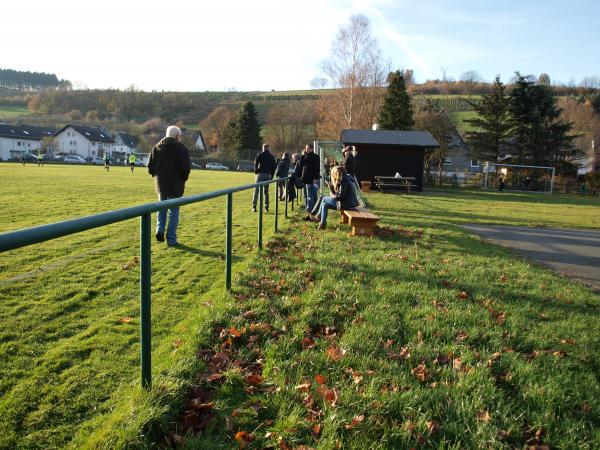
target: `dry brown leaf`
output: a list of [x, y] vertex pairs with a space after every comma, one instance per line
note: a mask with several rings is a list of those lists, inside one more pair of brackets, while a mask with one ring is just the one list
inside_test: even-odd
[[439, 423], [438, 423], [434, 421], [427, 421], [426, 424], [428, 429], [429, 435], [433, 435], [439, 432], [441, 428]]
[[302, 339], [300, 344], [302, 348], [306, 350], [307, 349], [313, 348], [315, 345], [315, 341], [308, 337], [306, 337]]
[[262, 383], [262, 377], [256, 374], [251, 374], [245, 377], [245, 379], [246, 383], [254, 386]]
[[411, 370], [411, 372], [420, 382], [424, 383], [427, 379], [429, 374], [427, 369], [424, 363], [421, 363], [416, 367]]
[[307, 382], [305, 383], [300, 384], [296, 386], [295, 385], [295, 389], [300, 391], [307, 392], [310, 390], [311, 384], [312, 383]]
[[320, 386], [317, 390], [321, 395], [324, 399], [326, 401], [332, 406], [336, 406], [339, 398], [339, 394], [335, 388], [330, 389], [324, 386]]
[[568, 344], [572, 345], [576, 344], [576, 341], [574, 339], [570, 339], [566, 338], [568, 339], [562, 339], [560, 342], [563, 344]]
[[506, 283], [508, 281], [508, 277], [504, 274], [502, 276], [501, 274], [500, 280], [502, 283]]
[[591, 412], [591, 408], [588, 401], [583, 401], [582, 404], [582, 409], [583, 413], [587, 415], [588, 414]]
[[322, 429], [322, 424], [318, 423], [311, 427], [311, 431], [314, 437], [316, 438], [320, 437]]
[[209, 410], [214, 408], [214, 402], [208, 402], [204, 403], [199, 399], [192, 399], [190, 403], [191, 407], [196, 410]]
[[229, 334], [235, 338], [237, 338], [241, 337], [242, 333], [241, 331], [234, 327], [230, 327], [228, 330]]
[[237, 433], [236, 432], [235, 439], [238, 443], [240, 448], [246, 448], [253, 439], [253, 438], [252, 434], [244, 431], [241, 431]]
[[126, 316], [118, 320], [122, 323], [127, 324], [129, 324], [131, 322], [132, 318], [130, 316]]
[[358, 415], [353, 418], [350, 424], [346, 424], [345, 427], [346, 430], [350, 430], [355, 427], [359, 424], [363, 422], [365, 417], [364, 415]]
[[462, 361], [460, 357], [458, 357], [453, 359], [453, 368], [456, 370], [461, 370], [462, 366]]
[[331, 345], [327, 350], [327, 354], [328, 358], [336, 362], [341, 360], [344, 356], [346, 352], [347, 351], [343, 349], [334, 345]]
[[476, 413], [476, 419], [477, 421], [481, 421], [487, 423], [491, 420], [491, 417], [488, 411], [486, 410], [478, 410]]
[[316, 374], [315, 377], [315, 382], [318, 384], [322, 384], [320, 385], [326, 384], [326, 378], [320, 374]]
[[462, 291], [457, 294], [457, 298], [462, 299], [467, 299], [469, 298], [469, 294], [465, 291]]

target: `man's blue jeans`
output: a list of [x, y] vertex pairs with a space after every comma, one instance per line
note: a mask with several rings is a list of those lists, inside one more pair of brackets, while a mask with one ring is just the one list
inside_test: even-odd
[[309, 184], [306, 184], [305, 189], [306, 194], [307, 192], [307, 197], [305, 200], [305, 206], [306, 204], [305, 210], [310, 213], [314, 207], [317, 199], [318, 191], [317, 186], [313, 183]]
[[322, 224], [326, 224], [327, 218], [328, 209], [337, 209], [337, 203], [332, 197], [328, 196], [322, 198], [320, 210], [320, 223]]
[[[168, 209], [168, 227], [167, 224], [167, 210], [162, 210], [158, 212], [157, 217], [156, 233], [165, 234], [165, 228], [167, 228], [166, 239], [168, 245], [175, 245], [177, 242], [177, 233], [176, 235], [179, 219], [179, 207]], [[159, 194], [159, 201], [163, 201], [179, 197], [167, 196], [163, 194]]]

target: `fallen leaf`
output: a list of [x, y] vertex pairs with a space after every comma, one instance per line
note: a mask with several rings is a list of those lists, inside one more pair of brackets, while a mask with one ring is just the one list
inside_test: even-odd
[[589, 414], [591, 410], [591, 408], [588, 401], [583, 401], [582, 404], [582, 410], [584, 414]]
[[313, 348], [315, 345], [315, 341], [308, 337], [306, 337], [302, 339], [300, 343], [301, 347], [306, 350], [307, 349]]
[[428, 371], [424, 363], [421, 363], [416, 367], [411, 370], [411, 373], [422, 383], [426, 381], [428, 377]]
[[314, 437], [317, 438], [321, 435], [322, 428], [322, 424], [318, 423], [311, 427], [311, 431]]
[[121, 322], [125, 324], [129, 324], [131, 322], [132, 318], [130, 316], [126, 316], [118, 320]]
[[460, 357], [458, 357], [453, 359], [453, 368], [456, 370], [460, 370], [462, 367], [462, 361]]
[[346, 424], [345, 427], [346, 430], [350, 430], [355, 427], [359, 424], [363, 422], [365, 417], [364, 415], [358, 415], [353, 418], [350, 424]]
[[262, 377], [256, 374], [251, 374], [245, 377], [245, 379], [246, 383], [254, 386], [262, 383]]
[[504, 274], [502, 276], [501, 274], [500, 280], [502, 283], [506, 283], [508, 281], [508, 277]]
[[242, 333], [241, 331], [234, 327], [230, 327], [228, 331], [230, 335], [236, 338], [237, 338], [241, 337]]
[[347, 351], [343, 349], [334, 345], [331, 345], [327, 350], [327, 354], [328, 358], [334, 361], [339, 361], [343, 358]]
[[310, 390], [311, 385], [312, 384], [307, 382], [305, 383], [300, 384], [296, 386], [295, 385], [295, 389], [300, 391], [307, 392]]
[[457, 294], [457, 298], [462, 299], [467, 299], [469, 298], [469, 294], [467, 292], [463, 291], [462, 291]]
[[477, 421], [481, 421], [487, 423], [491, 420], [491, 417], [488, 411], [486, 410], [478, 410], [476, 413], [476, 419]]
[[546, 314], [542, 313], [539, 313], [538, 316], [541, 320], [548, 320], [549, 318]]
[[572, 345], [576, 344], [576, 341], [573, 339], [562, 339], [560, 342], [563, 344], [568, 344]]
[[320, 374], [316, 374], [315, 377], [315, 382], [318, 384], [322, 384], [320, 385], [326, 384], [326, 378]]
[[237, 433], [236, 432], [235, 439], [238, 443], [240, 448], [246, 448], [253, 439], [253, 438], [252, 434], [244, 431], [241, 431]]
[[428, 429], [429, 435], [433, 435], [439, 432], [441, 428], [439, 423], [438, 423], [434, 421], [427, 421], [426, 424]]
[[332, 406], [336, 406], [337, 402], [339, 398], [339, 394], [335, 388], [330, 389], [324, 386], [320, 386], [317, 390], [322, 397]]
[[179, 338], [174, 341], [174, 347], [176, 348], [180, 348], [183, 343], [183, 340]]
[[199, 399], [192, 399], [190, 403], [191, 407], [196, 410], [206, 410], [213, 409], [214, 407], [214, 402], [208, 402], [204, 403]]

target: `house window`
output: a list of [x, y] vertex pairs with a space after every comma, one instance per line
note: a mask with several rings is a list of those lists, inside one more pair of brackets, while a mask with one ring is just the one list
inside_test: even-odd
[[96, 142], [95, 141], [91, 143], [93, 144], [91, 145], [96, 146]]
[[445, 157], [447, 158], [444, 158], [443, 164], [447, 166], [451, 166], [452, 164], [452, 160], [453, 159]]
[[479, 160], [477, 159], [471, 159], [471, 167], [479, 167]]
[[21, 142], [19, 141], [17, 141], [17, 146], [20, 147], [21, 146]]
[[28, 143], [28, 147], [31, 147], [31, 143], [29, 141]]

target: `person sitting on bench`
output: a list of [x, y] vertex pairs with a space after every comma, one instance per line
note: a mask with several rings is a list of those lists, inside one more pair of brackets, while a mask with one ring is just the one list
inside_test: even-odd
[[332, 195], [322, 198], [320, 209], [320, 214], [317, 216], [312, 216], [313, 220], [319, 221], [318, 230], [326, 229], [327, 209], [348, 210], [358, 207], [359, 203], [354, 188], [354, 179], [348, 174], [343, 166], [336, 166], [331, 171], [331, 182], [330, 187]]

